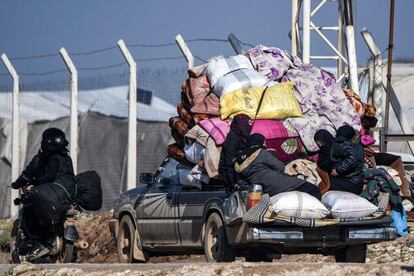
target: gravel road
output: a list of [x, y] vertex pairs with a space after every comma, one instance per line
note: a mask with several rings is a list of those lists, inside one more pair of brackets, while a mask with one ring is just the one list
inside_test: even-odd
[[232, 263], [211, 264], [203, 263], [170, 263], [148, 264], [68, 264], [38, 265], [24, 264], [16, 266], [10, 265], [0, 265], [0, 275], [17, 275], [21, 276], [44, 275], [74, 275], [79, 276], [112, 275], [152, 275], [156, 276], [171, 275], [218, 275], [222, 276], [233, 275], [249, 275], [253, 276], [264, 275], [367, 275], [413, 275], [414, 270], [414, 266], [391, 264], [347, 264], [325, 263], [282, 263], [276, 262], [267, 264], [263, 263], [252, 263], [236, 261]]

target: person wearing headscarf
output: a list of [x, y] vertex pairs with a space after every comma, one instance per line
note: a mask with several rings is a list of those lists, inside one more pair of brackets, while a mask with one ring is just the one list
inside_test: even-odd
[[317, 144], [320, 150], [319, 151], [317, 163], [318, 167], [322, 170], [330, 174], [333, 168], [333, 163], [331, 157], [331, 153], [332, 147], [334, 143], [334, 138], [332, 134], [326, 130], [322, 129], [316, 132], [314, 136], [315, 143]]
[[252, 127], [252, 121], [250, 117], [244, 114], [240, 114], [235, 116], [230, 126], [230, 131], [227, 136], [223, 144], [222, 149], [220, 156], [219, 167], [219, 173], [230, 187], [237, 183], [237, 175], [234, 169], [234, 159], [236, 156], [237, 152], [243, 148], [247, 145], [247, 138], [249, 137]]
[[74, 175], [72, 160], [69, 155], [67, 147], [69, 143], [66, 139], [63, 131], [57, 128], [48, 128], [42, 134], [42, 138], [40, 150], [33, 158], [26, 168], [23, 171], [20, 177], [11, 185], [13, 189], [18, 189], [28, 184], [35, 186], [51, 182], [65, 175]]
[[[74, 177], [74, 173], [72, 161], [68, 153], [67, 147], [69, 143], [66, 139], [63, 131], [57, 128], [48, 128], [42, 134], [42, 139], [40, 149], [23, 171], [19, 178], [11, 184], [12, 188], [18, 189], [28, 185], [36, 186], [53, 182], [64, 177]], [[33, 260], [38, 259], [48, 254], [53, 246], [53, 234], [50, 229], [41, 225], [35, 209], [39, 207], [35, 205], [25, 205], [23, 210], [22, 225], [25, 234], [25, 238], [20, 249], [20, 253], [24, 255], [28, 254], [28, 259]]]
[[234, 166], [236, 172], [240, 173], [242, 177], [252, 185], [258, 184], [262, 186], [264, 192], [272, 196], [283, 192], [296, 191], [305, 192], [321, 200], [321, 194], [318, 187], [310, 183], [298, 178], [290, 176], [284, 173], [285, 166], [277, 157], [267, 150], [264, 144], [265, 140], [264, 136], [260, 134], [253, 134], [248, 137], [247, 146], [236, 154], [236, 161]]
[[333, 167], [330, 179], [330, 190], [336, 190], [345, 191], [357, 194], [362, 193], [363, 183], [364, 150], [362, 144], [359, 142], [354, 142], [353, 140], [356, 134], [355, 130], [350, 125], [345, 125], [340, 127], [337, 131], [334, 144], [332, 148], [331, 157], [333, 161]]

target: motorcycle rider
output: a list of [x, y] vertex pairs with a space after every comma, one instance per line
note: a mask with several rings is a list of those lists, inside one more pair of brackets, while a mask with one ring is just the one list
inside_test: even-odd
[[[33, 158], [16, 181], [11, 184], [12, 188], [19, 189], [27, 185], [36, 186], [52, 182], [66, 175], [74, 176], [73, 165], [67, 150], [68, 142], [63, 131], [57, 128], [48, 128], [42, 134], [41, 148], [38, 153]], [[54, 242], [49, 240], [53, 235], [50, 229], [45, 229], [39, 224], [34, 211], [34, 207], [29, 204], [25, 204], [23, 212], [23, 227], [26, 237], [20, 249], [20, 254], [25, 255], [29, 253], [28, 259], [33, 260], [49, 254], [49, 248]], [[30, 194], [30, 186], [29, 187], [29, 196]]]

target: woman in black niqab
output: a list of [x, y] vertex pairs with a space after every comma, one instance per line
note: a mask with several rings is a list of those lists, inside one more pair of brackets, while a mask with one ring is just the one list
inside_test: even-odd
[[319, 153], [317, 163], [318, 167], [330, 174], [333, 168], [333, 163], [331, 159], [331, 152], [334, 142], [334, 138], [332, 134], [326, 130], [322, 129], [317, 131], [314, 136], [315, 143], [318, 145], [319, 149]]
[[247, 146], [247, 140], [249, 136], [252, 129], [252, 121], [250, 117], [244, 114], [240, 114], [235, 116], [230, 126], [230, 130], [222, 147], [221, 156], [220, 154], [219, 171], [220, 175], [222, 176], [229, 186], [231, 186], [237, 183], [237, 175], [234, 169], [234, 160], [239, 150], [241, 150]]

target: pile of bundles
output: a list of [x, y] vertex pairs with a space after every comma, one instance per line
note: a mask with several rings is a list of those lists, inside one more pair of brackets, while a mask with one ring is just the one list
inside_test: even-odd
[[245, 55], [212, 58], [208, 63], [188, 70], [188, 78], [182, 85], [181, 102], [177, 107], [178, 116], [171, 118], [169, 123], [175, 143], [168, 146], [168, 154], [180, 162], [180, 182], [184, 185], [199, 187], [218, 175], [218, 165], [222, 145], [230, 129], [230, 124], [235, 115], [245, 114], [254, 119], [252, 133], [261, 133], [266, 139], [266, 147], [274, 150], [281, 161], [287, 163], [298, 158], [302, 152], [312, 153], [318, 150], [313, 138], [317, 130], [326, 129], [333, 133], [342, 125], [349, 124], [359, 131], [361, 127], [361, 120], [366, 114], [359, 114], [353, 104], [331, 74], [313, 65], [304, 63], [297, 57], [281, 49], [259, 45], [249, 50]]

